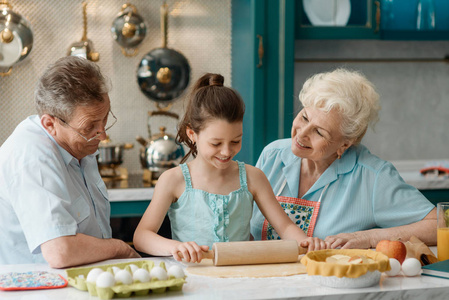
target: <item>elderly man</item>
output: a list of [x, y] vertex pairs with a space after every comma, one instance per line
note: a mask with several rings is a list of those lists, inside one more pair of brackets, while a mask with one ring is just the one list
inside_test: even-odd
[[131, 247], [122, 241], [111, 238], [110, 209], [106, 187], [99, 174], [95, 156], [100, 141], [106, 138], [106, 131], [117, 121], [110, 108], [108, 83], [101, 73], [97, 65], [83, 58], [75, 57], [64, 57], [49, 66], [38, 82], [35, 92], [35, 104], [38, 114], [29, 117], [20, 123], [0, 149], [0, 264], [40, 263], [47, 262], [51, 267], [60, 268], [90, 263], [113, 258], [134, 258], [139, 256]]

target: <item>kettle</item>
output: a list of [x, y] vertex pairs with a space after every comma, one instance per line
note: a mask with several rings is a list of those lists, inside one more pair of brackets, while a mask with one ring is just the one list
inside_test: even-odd
[[[152, 183], [156, 182], [160, 175], [165, 171], [171, 168], [178, 166], [185, 154], [183, 147], [177, 143], [174, 136], [166, 133], [166, 127], [162, 126], [159, 129], [159, 133], [152, 135], [151, 134], [150, 124], [148, 124], [149, 139], [145, 139], [137, 135], [136, 140], [143, 146], [140, 150], [140, 161], [143, 169], [148, 169], [151, 173], [151, 181]], [[178, 114], [166, 111], [161, 110], [157, 111], [148, 111], [149, 118], [155, 115], [163, 115], [178, 119]]]

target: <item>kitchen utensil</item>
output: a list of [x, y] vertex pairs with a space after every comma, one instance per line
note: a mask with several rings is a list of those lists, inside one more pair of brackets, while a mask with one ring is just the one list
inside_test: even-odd
[[203, 258], [212, 259], [215, 266], [244, 265], [263, 264], [280, 263], [297, 262], [299, 254], [305, 254], [308, 250], [298, 245], [295, 240], [270, 240], [268, 241], [253, 241], [231, 242], [224, 242], [214, 243], [212, 249], [203, 253]]
[[100, 142], [98, 150], [99, 150], [99, 154], [97, 156], [97, 162], [100, 167], [104, 167], [115, 168], [123, 163], [123, 154], [124, 150], [129, 149], [133, 149], [134, 145], [129, 143], [119, 144], [113, 144], [108, 135], [107, 138]]
[[91, 40], [87, 38], [87, 3], [85, 0], [82, 4], [83, 8], [83, 35], [81, 41], [73, 43], [70, 47], [68, 52], [68, 56], [80, 56], [96, 63], [99, 59], [99, 53], [94, 51], [93, 44]]
[[0, 72], [0, 76], [6, 76], [11, 73], [13, 65], [21, 61], [27, 57], [31, 51], [33, 44], [33, 34], [31, 30], [29, 22], [20, 15], [14, 12], [11, 5], [5, 0], [0, 0], [0, 69], [5, 68], [6, 72]]
[[163, 126], [159, 127], [160, 132], [153, 135], [151, 133], [151, 128], [149, 122], [152, 116], [168, 116], [178, 120], [178, 115], [163, 109], [159, 109], [158, 111], [148, 111], [148, 125], [149, 141], [139, 136], [135, 139], [143, 146], [140, 151], [140, 158], [141, 164], [144, 169], [148, 169], [151, 173], [151, 182], [156, 181], [163, 172], [178, 165], [185, 153], [183, 147], [176, 142], [175, 137], [165, 132], [166, 128]]
[[149, 52], [142, 58], [137, 71], [137, 77], [139, 86], [144, 95], [151, 99], [161, 103], [168, 103], [181, 95], [186, 88], [189, 82], [190, 72], [190, 66], [187, 60], [183, 54], [167, 47], [167, 24], [168, 6], [164, 3], [161, 7], [161, 25], [162, 47], [154, 49]]
[[142, 17], [137, 13], [137, 9], [133, 4], [127, 3], [122, 5], [121, 11], [119, 12], [117, 17], [114, 20], [111, 28], [112, 36], [116, 42], [120, 45], [122, 53], [126, 56], [129, 57], [135, 56], [138, 52], [137, 46], [142, 42], [145, 37], [146, 33], [146, 27]]

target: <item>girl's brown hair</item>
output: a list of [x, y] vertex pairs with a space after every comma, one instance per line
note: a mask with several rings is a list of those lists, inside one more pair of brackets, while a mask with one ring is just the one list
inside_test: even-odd
[[186, 109], [184, 116], [179, 124], [178, 131], [176, 139], [178, 143], [184, 143], [190, 150], [184, 157], [180, 163], [184, 163], [191, 154], [195, 158], [197, 154], [197, 149], [196, 144], [191, 141], [187, 135], [186, 129], [190, 128], [197, 134], [204, 129], [208, 121], [215, 119], [225, 120], [230, 123], [237, 122], [242, 122], [245, 110], [245, 105], [239, 93], [233, 89], [223, 85], [224, 81], [224, 76], [217, 74], [207, 73], [198, 79], [189, 96]]

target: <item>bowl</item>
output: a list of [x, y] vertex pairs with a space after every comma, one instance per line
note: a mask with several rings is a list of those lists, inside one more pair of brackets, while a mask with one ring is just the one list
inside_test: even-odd
[[[306, 266], [307, 274], [312, 277], [315, 281], [324, 286], [336, 288], [361, 288], [375, 285], [380, 283], [381, 273], [390, 270], [389, 258], [382, 253], [371, 250], [353, 249], [329, 249], [325, 250], [312, 251], [308, 253], [301, 259], [301, 263]], [[357, 256], [364, 256], [373, 260], [375, 262], [352, 264], [345, 264], [326, 262], [326, 258], [338, 254], [352, 257]]]

